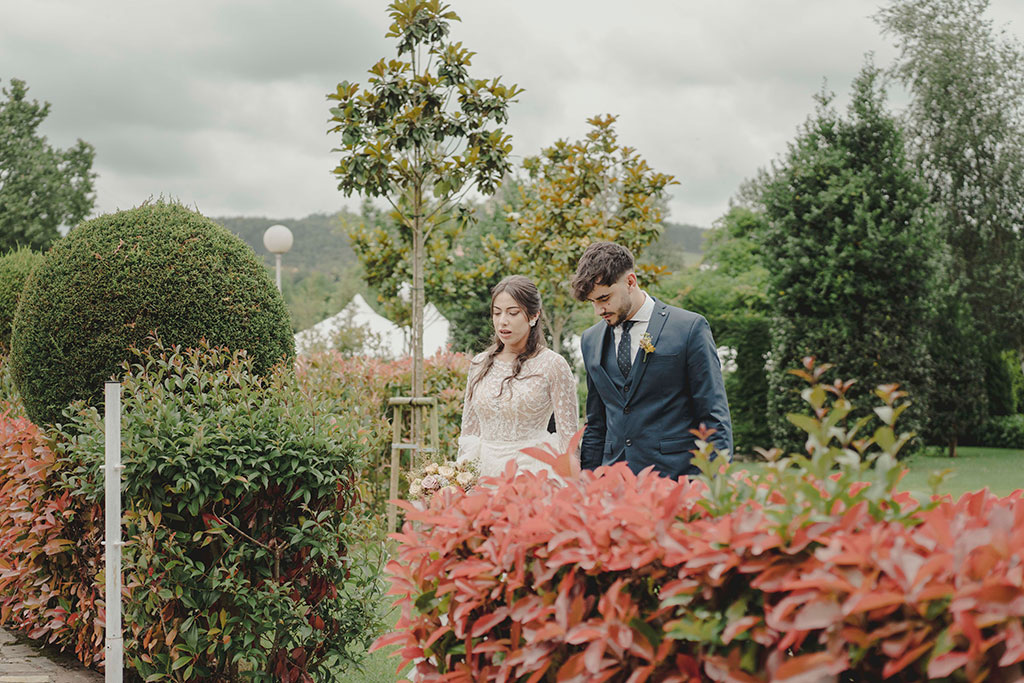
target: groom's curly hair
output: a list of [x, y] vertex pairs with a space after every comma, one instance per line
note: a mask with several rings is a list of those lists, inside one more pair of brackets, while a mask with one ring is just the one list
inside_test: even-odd
[[574, 297], [581, 302], [585, 302], [596, 285], [612, 285], [626, 273], [634, 270], [634, 257], [628, 248], [611, 242], [601, 241], [590, 244], [578, 262], [576, 273], [571, 284]]

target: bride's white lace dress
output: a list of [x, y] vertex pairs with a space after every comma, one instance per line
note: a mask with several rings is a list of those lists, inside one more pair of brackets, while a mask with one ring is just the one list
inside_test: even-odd
[[[509, 460], [516, 460], [520, 470], [537, 471], [550, 468], [539, 460], [520, 452], [522, 448], [537, 446], [546, 442], [562, 453], [578, 429], [578, 403], [575, 378], [566, 360], [555, 351], [545, 348], [524, 362], [517, 378], [501, 385], [512, 372], [512, 363], [495, 359], [491, 369], [475, 387], [470, 398], [468, 389], [482, 370], [487, 353], [481, 353], [474, 358], [470, 368], [461, 426], [458, 460], [477, 459], [481, 476], [495, 476], [503, 473]], [[556, 433], [548, 433], [547, 428], [552, 412], [555, 417]]]

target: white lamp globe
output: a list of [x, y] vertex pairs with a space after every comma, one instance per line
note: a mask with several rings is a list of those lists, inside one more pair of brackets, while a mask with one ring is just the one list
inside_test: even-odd
[[268, 251], [275, 254], [282, 254], [288, 252], [292, 246], [293, 242], [293, 238], [292, 233], [289, 228], [283, 225], [278, 224], [268, 227], [263, 236], [263, 243]]

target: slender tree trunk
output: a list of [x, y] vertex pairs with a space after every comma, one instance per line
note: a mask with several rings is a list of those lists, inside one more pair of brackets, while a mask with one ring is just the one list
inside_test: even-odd
[[[424, 208], [421, 188], [416, 188], [413, 197], [413, 277], [411, 303], [412, 382], [412, 394], [414, 398], [424, 397], [424, 353], [423, 349], [424, 303]], [[423, 423], [420, 410], [414, 407], [412, 411], [412, 442], [418, 446], [423, 446]], [[418, 447], [413, 457], [419, 458]]]
[[955, 433], [951, 437], [949, 444], [949, 449], [948, 454], [950, 458], [955, 458], [957, 454], [957, 437]]
[[551, 337], [552, 349], [556, 352], [560, 354], [562, 353], [562, 335], [564, 328], [564, 322], [560, 316], [552, 315], [551, 320]]

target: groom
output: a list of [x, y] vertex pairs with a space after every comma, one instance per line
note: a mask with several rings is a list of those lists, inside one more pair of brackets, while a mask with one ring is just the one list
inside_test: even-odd
[[572, 285], [576, 300], [592, 302], [596, 313], [604, 320], [584, 331], [580, 344], [587, 374], [587, 424], [581, 446], [581, 467], [586, 470], [624, 460], [635, 473], [651, 465], [660, 475], [675, 478], [700, 472], [691, 462], [696, 437], [689, 432], [703, 424], [715, 430], [710, 439], [716, 449], [732, 454], [732, 428], [720, 364], [709, 325], [703, 316], [655, 300], [639, 287], [634, 270], [634, 259], [629, 249], [610, 242], [598, 242], [589, 246], [579, 261]]

